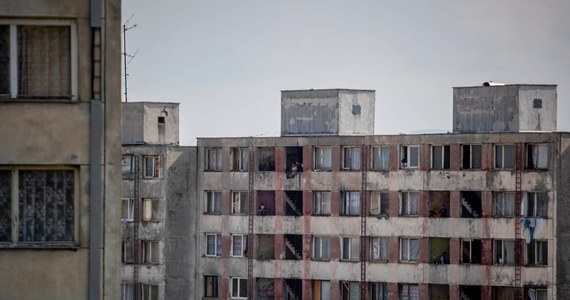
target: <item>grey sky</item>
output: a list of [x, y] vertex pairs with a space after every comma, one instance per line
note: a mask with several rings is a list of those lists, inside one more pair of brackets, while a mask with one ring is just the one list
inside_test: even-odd
[[245, 136], [278, 136], [280, 131], [280, 91], [285, 89], [348, 88], [376, 90], [375, 134], [391, 134], [429, 129], [449, 130], [452, 125], [452, 87], [479, 85], [488, 80], [507, 83], [558, 83], [558, 130], [570, 131], [570, 17], [570, 1], [351, 1], [331, 0], [325, 1], [213, 0], [203, 1], [171, 0], [167, 1], [123, 0], [123, 20], [134, 14], [131, 24], [136, 23], [138, 27], [127, 32], [128, 53], [139, 52], [129, 65], [129, 101], [169, 101], [181, 103], [181, 145], [194, 145], [196, 137]]

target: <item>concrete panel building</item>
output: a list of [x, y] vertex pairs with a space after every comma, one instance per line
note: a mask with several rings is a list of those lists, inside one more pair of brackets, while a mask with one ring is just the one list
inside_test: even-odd
[[120, 20], [121, 0], [95, 0], [53, 1], [24, 0], [20, 1], [3, 1], [0, 5], [0, 127], [0, 277], [0, 299], [118, 299], [120, 295], [120, 153], [120, 120], [121, 116], [120, 95]]
[[[216, 138], [198, 138], [196, 267], [196, 299], [528, 299], [562, 299], [570, 297], [568, 250], [565, 244], [569, 223], [564, 216], [569, 213], [570, 181], [570, 133], [554, 132], [557, 122], [549, 119], [556, 104], [556, 86], [518, 85], [514, 86], [458, 88], [454, 89], [454, 133], [405, 135], [341, 135], [337, 129], [325, 131], [322, 122], [335, 119], [334, 108], [321, 98], [335, 98], [339, 90], [282, 91], [282, 137]], [[304, 115], [301, 109], [315, 98], [325, 110]], [[492, 104], [466, 103], [468, 97], [480, 98]], [[310, 115], [318, 117], [301, 126], [294, 125]], [[498, 105], [508, 110], [507, 116], [497, 115]], [[536, 99], [542, 100], [542, 108], [535, 107]], [[303, 99], [295, 108], [296, 97]]]
[[150, 299], [156, 300], [171, 299], [187, 299], [194, 294], [195, 284], [193, 280], [195, 256], [191, 254], [195, 248], [195, 216], [196, 148], [179, 146], [179, 129], [178, 125], [179, 103], [141, 102], [123, 103], [123, 148], [122, 165], [123, 169], [122, 214], [122, 264], [121, 273], [123, 300]]

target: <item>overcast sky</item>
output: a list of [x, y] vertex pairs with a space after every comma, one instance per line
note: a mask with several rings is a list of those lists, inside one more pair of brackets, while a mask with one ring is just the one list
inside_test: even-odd
[[570, 1], [402, 1], [290, 0], [284, 1], [250, 0], [171, 0], [165, 1], [123, 0], [123, 22], [134, 14], [128, 25], [138, 25], [127, 32], [128, 54], [138, 52], [128, 66], [128, 101], [159, 101], [180, 103], [181, 145], [195, 145], [197, 137], [254, 136], [278, 136], [280, 132], [280, 91], [290, 89], [350, 88], [376, 90], [375, 134], [393, 134], [431, 129], [450, 130], [452, 126], [452, 86], [477, 86], [488, 80], [507, 83], [558, 84], [558, 129], [570, 132]]

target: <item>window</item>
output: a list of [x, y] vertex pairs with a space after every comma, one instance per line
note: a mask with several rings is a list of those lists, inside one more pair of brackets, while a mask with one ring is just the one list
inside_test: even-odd
[[312, 283], [312, 299], [317, 300], [329, 300], [331, 299], [330, 292], [331, 287], [330, 285], [330, 281], [318, 280], [313, 280]]
[[388, 261], [388, 238], [384, 237], [372, 237], [370, 240], [371, 247], [370, 251], [371, 257], [370, 256], [371, 261], [384, 261], [384, 262]]
[[402, 216], [415, 216], [419, 215], [419, 192], [401, 192], [400, 197], [401, 195], [400, 204], [400, 210], [399, 214]]
[[205, 194], [206, 194], [206, 198], [205, 213], [212, 214], [220, 214], [221, 212], [221, 192], [215, 191], [206, 191]]
[[332, 168], [332, 151], [330, 147], [315, 147], [314, 152], [314, 170], [317, 171], [330, 171]]
[[123, 283], [122, 286], [122, 300], [134, 300], [135, 298], [135, 285], [133, 284], [127, 283]]
[[[75, 171], [70, 169], [44, 170], [17, 168], [0, 170], [0, 242], [25, 243], [63, 244], [67, 245], [75, 240], [75, 197]], [[12, 198], [17, 199], [17, 207], [12, 207]], [[16, 227], [17, 231], [12, 232], [12, 226]]]
[[205, 148], [205, 171], [222, 171], [222, 148]]
[[534, 217], [547, 218], [548, 214], [548, 198], [546, 193], [529, 192], [525, 192], [523, 197], [523, 201], [522, 205], [523, 209], [523, 215], [526, 217]]
[[534, 98], [536, 99], [533, 99], [533, 108], [538, 109], [542, 108], [542, 99], [538, 98]]
[[450, 165], [450, 146], [446, 145], [444, 146], [432, 146], [432, 164], [431, 168], [437, 170], [442, 170], [449, 169]]
[[493, 202], [494, 203], [493, 208], [493, 213], [494, 217], [515, 217], [515, 192], [495, 192]]
[[527, 264], [530, 265], [540, 266], [544, 266], [548, 265], [548, 242], [543, 240], [542, 241], [534, 240], [526, 244]]
[[547, 289], [546, 285], [541, 287], [525, 287], [525, 293], [528, 297], [524, 299], [537, 300], [547, 300]]
[[516, 149], [515, 145], [495, 145], [495, 168], [500, 169], [515, 169], [515, 161]]
[[142, 284], [142, 300], [157, 300], [159, 299], [158, 295], [159, 293], [158, 288], [159, 290], [159, 286], [157, 285], [146, 284]]
[[232, 234], [231, 237], [231, 256], [236, 257], [243, 257], [246, 252], [247, 254], [247, 235], [237, 234]]
[[124, 198], [122, 200], [122, 208], [121, 212], [122, 216], [122, 221], [125, 222], [132, 222], [134, 219], [134, 199], [130, 199]]
[[341, 259], [344, 260], [359, 260], [360, 254], [360, 238], [358, 237], [342, 237], [341, 240]]
[[482, 145], [462, 145], [462, 169], [481, 169], [481, 161]]
[[360, 213], [360, 192], [350, 191], [352, 192], [346, 191], [342, 193], [342, 201], [341, 215], [348, 216], [358, 216]]
[[249, 156], [249, 152], [248, 148], [242, 147], [244, 148], [231, 148], [232, 165], [231, 168], [232, 171], [242, 171], [240, 172], [248, 171]]
[[341, 300], [359, 300], [360, 298], [360, 286], [359, 282], [354, 282], [342, 281], [340, 282], [341, 296]]
[[207, 297], [218, 297], [218, 277], [216, 276], [204, 276], [204, 296]]
[[155, 155], [151, 156], [144, 156], [144, 177], [147, 178], [158, 178], [159, 176], [160, 165], [159, 160], [159, 156]]
[[143, 199], [143, 215], [142, 217], [143, 221], [157, 221], [159, 220], [158, 216], [159, 208], [159, 200], [157, 199]]
[[400, 150], [401, 164], [401, 168], [405, 169], [418, 168], [419, 168], [419, 146], [417, 145], [408, 145], [404, 146], [401, 146]]
[[331, 192], [323, 191], [317, 191], [313, 193], [313, 215], [330, 215], [331, 213]]
[[342, 169], [345, 170], [360, 170], [361, 168], [361, 149], [358, 147], [343, 147], [342, 150]]
[[419, 285], [409, 284], [401, 284], [400, 287], [400, 299], [403, 300], [418, 300], [420, 299], [419, 294]]
[[135, 171], [134, 156], [132, 155], [126, 155], [122, 156], [122, 173], [125, 175], [134, 173]]
[[390, 148], [386, 146], [375, 146], [377, 147], [372, 147], [372, 170], [389, 170], [390, 166], [389, 161], [390, 152]]
[[411, 238], [401, 238], [400, 241], [400, 261], [403, 262], [416, 262], [418, 261], [419, 253], [419, 239]]
[[371, 192], [370, 197], [370, 202], [369, 206], [370, 210], [369, 209], [369, 214], [373, 216], [385, 215], [389, 215], [389, 193], [387, 192]]
[[272, 147], [261, 147], [263, 148], [258, 148], [258, 156], [259, 160], [258, 161], [259, 171], [275, 171], [275, 149]]
[[231, 194], [232, 203], [231, 212], [233, 214], [247, 214], [248, 212], [248, 192], [244, 191], [233, 191]]
[[230, 294], [230, 298], [234, 299], [235, 298], [247, 298], [247, 279], [245, 278], [240, 278], [232, 277], [231, 280], [230, 285], [231, 283], [230, 290], [231, 290]]
[[221, 255], [221, 249], [222, 239], [220, 234], [206, 234], [206, 256], [215, 256], [220, 257]]
[[36, 20], [24, 21], [0, 20], [0, 59], [3, 63], [0, 68], [0, 97], [31, 99], [77, 99], [77, 42], [76, 25], [72, 21], [62, 20]]
[[461, 263], [466, 264], [481, 264], [481, 240], [471, 239], [462, 239], [462, 250]]
[[370, 282], [369, 284], [370, 296], [370, 300], [388, 300], [388, 288], [387, 283], [375, 282]]
[[498, 264], [500, 265], [507, 264], [509, 265], [514, 264], [514, 246], [515, 242], [512, 240], [494, 240], [494, 253], [493, 257], [494, 259], [494, 264]]
[[159, 262], [159, 242], [157, 241], [153, 241], [143, 240], [142, 243], [142, 248], [143, 254], [142, 252], [143, 262], [145, 264], [158, 264]]
[[131, 264], [135, 263], [134, 258], [134, 242], [132, 241], [123, 241], [122, 244], [122, 263], [127, 264]]
[[548, 155], [549, 149], [548, 144], [528, 144], [527, 147], [527, 161], [526, 165], [527, 169], [548, 169]]
[[329, 260], [330, 258], [330, 241], [329, 237], [319, 236], [314, 236], [313, 239], [313, 259], [316, 260]]
[[515, 292], [514, 288], [510, 287], [505, 287], [493, 286], [492, 289], [492, 299], [495, 300], [514, 300], [515, 298]]

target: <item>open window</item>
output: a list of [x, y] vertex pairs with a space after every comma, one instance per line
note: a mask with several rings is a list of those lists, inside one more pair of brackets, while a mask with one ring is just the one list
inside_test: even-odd
[[340, 283], [340, 287], [341, 291], [340, 292], [341, 300], [359, 300], [360, 298], [360, 283], [358, 282], [342, 281]]
[[349, 170], [356, 171], [361, 169], [361, 148], [359, 147], [347, 146], [343, 146], [342, 149], [342, 169], [345, 170]]
[[266, 215], [275, 215], [275, 191], [257, 191], [257, 215], [265, 216]]
[[525, 192], [523, 198], [522, 209], [523, 207], [523, 216], [528, 217], [548, 218], [548, 197], [546, 193], [530, 192]]
[[255, 297], [251, 297], [254, 299], [259, 300], [274, 300], [276, 295], [275, 292], [275, 280], [272, 278], [256, 278], [255, 283], [256, 289], [255, 294], [256, 292]]
[[480, 264], [481, 260], [482, 244], [480, 239], [463, 239], [461, 242], [461, 247], [462, 251], [461, 258], [461, 264]]
[[231, 213], [237, 215], [239, 215], [248, 214], [249, 206], [248, 207], [249, 197], [249, 193], [246, 191], [232, 191], [231, 194]]
[[332, 151], [331, 147], [315, 147], [314, 150], [314, 158], [313, 163], [314, 161], [314, 165], [313, 167], [314, 171], [330, 171], [332, 168]]
[[541, 169], [543, 170], [548, 169], [548, 155], [549, 149], [548, 144], [527, 144], [526, 147], [526, 169]]
[[449, 244], [449, 238], [437, 238], [433, 237], [429, 239], [429, 262], [433, 264], [449, 264], [449, 255], [450, 251]]
[[301, 299], [303, 287], [302, 289], [302, 280], [300, 279], [293, 279], [289, 278], [284, 280], [285, 288], [285, 292], [282, 299], [285, 300], [296, 300]]
[[240, 172], [244, 172], [248, 171], [249, 157], [249, 149], [245, 147], [235, 147], [230, 149], [232, 161], [231, 162], [231, 170], [234, 171]]
[[461, 201], [461, 218], [482, 218], [481, 192], [477, 191], [461, 191], [460, 195]]
[[259, 171], [275, 171], [275, 148], [273, 147], [261, 147], [259, 148], [258, 149], [258, 167]]
[[448, 209], [450, 204], [450, 191], [430, 191], [429, 195], [430, 197], [430, 206], [429, 217], [441, 218], [445, 218], [449, 217], [449, 213]]
[[431, 147], [432, 151], [431, 155], [432, 153], [431, 169], [438, 170], [445, 170], [449, 169], [450, 165], [450, 146], [448, 145], [437, 145]]
[[303, 243], [303, 239], [302, 235], [296, 235], [286, 234], [285, 236], [284, 234], [285, 248], [285, 259], [290, 260], [302, 260]]
[[429, 284], [428, 288], [429, 292], [429, 299], [450, 299], [449, 286], [450, 285], [438, 284]]
[[481, 169], [481, 160], [482, 146], [474, 144], [464, 144], [466, 145], [461, 145], [462, 149], [462, 169], [466, 170], [471, 169]]
[[419, 155], [419, 146], [417, 145], [403, 145], [401, 146], [400, 147], [400, 168], [403, 169], [414, 169], [419, 168], [419, 160], [420, 162]]
[[513, 287], [493, 286], [492, 289], [492, 299], [501, 300], [514, 300], [515, 298], [515, 290]]
[[390, 166], [390, 148], [387, 146], [375, 146], [373, 147], [372, 148], [372, 170], [377, 171], [385, 171], [389, 170]]
[[548, 265], [548, 241], [544, 240], [533, 240], [526, 244], [526, 264], [532, 266], [544, 266]]
[[510, 265], [514, 264], [514, 250], [515, 240], [494, 240], [493, 263], [500, 265]]
[[461, 295], [464, 295], [464, 299], [482, 299], [481, 296], [481, 286], [467, 285], [461, 285], [460, 287], [460, 291]]
[[389, 216], [389, 192], [385, 191], [374, 191], [370, 193], [369, 202], [369, 215], [374, 216]]
[[547, 290], [547, 286], [526, 286], [524, 287], [525, 299], [540, 300], [547, 300], [548, 298]]
[[285, 215], [290, 216], [302, 216], [303, 214], [303, 198], [302, 191], [285, 191], [285, 204], [284, 202], [285, 208]]
[[516, 166], [516, 146], [512, 144], [508, 144], [504, 145], [495, 145], [495, 169], [514, 169]]
[[262, 260], [266, 260], [275, 259], [275, 235], [265, 234], [256, 235], [257, 240], [256, 247], [256, 251], [257, 259]]
[[286, 172], [286, 178], [294, 178], [299, 172], [303, 172], [303, 148], [298, 146], [293, 147], [285, 147], [286, 155], [286, 164], [285, 168]]

